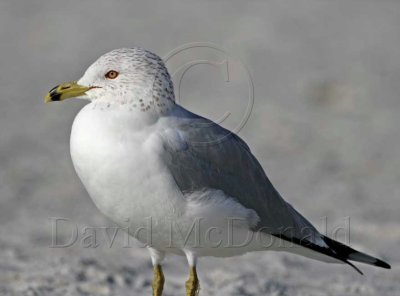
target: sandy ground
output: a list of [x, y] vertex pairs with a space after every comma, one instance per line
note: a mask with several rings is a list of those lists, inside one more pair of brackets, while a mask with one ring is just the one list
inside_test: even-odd
[[[88, 65], [104, 52], [118, 47], [139, 45], [152, 50], [162, 56], [184, 43], [202, 41], [213, 42], [243, 61], [253, 77], [255, 96], [252, 115], [239, 133], [249, 144], [278, 190], [322, 231], [332, 235], [340, 227], [339, 238], [343, 241], [350, 237], [352, 246], [387, 260], [394, 267], [390, 271], [359, 265], [366, 274], [362, 277], [345, 265], [330, 265], [288, 254], [261, 253], [228, 259], [205, 258], [198, 263], [203, 295], [400, 295], [400, 255], [398, 249], [400, 241], [399, 199], [400, 161], [400, 82], [400, 1], [339, 1], [309, 0], [277, 1], [148, 1], [141, 3], [130, 1], [12, 1], [2, 0], [0, 4], [0, 223], [0, 295], [150, 295], [151, 267], [147, 252], [138, 246], [124, 247], [122, 235], [110, 249], [103, 233], [98, 235], [99, 247], [86, 249], [82, 233], [84, 227], [114, 227], [96, 209], [74, 173], [69, 155], [69, 132], [73, 118], [85, 102], [43, 105], [42, 98], [46, 91], [58, 83], [79, 78]], [[239, 75], [232, 73], [232, 84], [225, 83], [219, 72], [199, 65], [184, 77], [181, 92], [182, 104], [192, 110], [215, 119], [225, 110], [239, 111], [225, 126], [234, 128], [243, 114], [242, 100], [247, 91]], [[166, 280], [165, 295], [183, 295], [187, 269], [183, 257], [167, 257], [165, 266]], [[52, 216], [68, 219], [68, 227], [60, 231], [61, 239], [69, 240], [71, 225], [78, 227], [79, 237], [72, 247], [52, 248]]]

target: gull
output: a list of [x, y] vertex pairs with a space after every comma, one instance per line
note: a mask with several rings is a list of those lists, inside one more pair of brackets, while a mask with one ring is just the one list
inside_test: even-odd
[[174, 254], [186, 256], [189, 267], [189, 278], [186, 282], [186, 296], [198, 295], [200, 287], [196, 269], [197, 259], [204, 256], [229, 257], [256, 251], [284, 251], [331, 263], [347, 263], [360, 273], [359, 269], [349, 261], [355, 261], [389, 269], [390, 265], [376, 258], [353, 249], [320, 233], [313, 225], [280, 196], [247, 144], [236, 134], [209, 120], [187, 110], [175, 102], [173, 84], [167, 69], [160, 57], [149, 51], [136, 47], [117, 49], [106, 53], [91, 65], [77, 82], [62, 83], [49, 91], [44, 102], [61, 101], [70, 98], [82, 98], [90, 101], [77, 115], [72, 126], [70, 141], [71, 156], [75, 170], [93, 201], [100, 211], [147, 247], [153, 264], [153, 279], [152, 288], [154, 296], [162, 296], [164, 277], [161, 265], [166, 254]]

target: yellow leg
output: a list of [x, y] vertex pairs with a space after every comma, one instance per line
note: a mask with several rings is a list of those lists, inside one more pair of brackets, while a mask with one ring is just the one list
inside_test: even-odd
[[162, 269], [163, 268], [159, 265], [157, 265], [153, 267], [153, 281], [152, 286], [153, 292], [153, 296], [161, 296], [163, 291], [164, 281], [165, 281]]
[[190, 267], [190, 274], [189, 278], [186, 282], [186, 296], [197, 296], [199, 293], [200, 288], [199, 281], [197, 275], [196, 268], [194, 267]]

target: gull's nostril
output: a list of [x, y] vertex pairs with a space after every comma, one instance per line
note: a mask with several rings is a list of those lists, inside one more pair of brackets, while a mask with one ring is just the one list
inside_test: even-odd
[[69, 84], [65, 85], [64, 85], [59, 89], [62, 90], [63, 90], [71, 88], [71, 85]]

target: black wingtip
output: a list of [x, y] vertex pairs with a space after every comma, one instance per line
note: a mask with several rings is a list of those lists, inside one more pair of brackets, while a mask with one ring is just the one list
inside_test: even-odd
[[366, 254], [353, 249], [352, 248], [330, 238], [323, 235], [323, 239], [327, 245], [327, 247], [320, 246], [308, 241], [292, 237], [291, 238], [281, 234], [272, 234], [275, 236], [313, 250], [337, 259], [347, 264], [360, 274], [363, 275], [362, 271], [350, 261], [354, 261], [363, 263], [387, 269], [391, 269], [391, 266], [387, 263], [381, 260]]
[[325, 236], [324, 240], [331, 249], [341, 258], [345, 259], [346, 263], [350, 264], [348, 260], [359, 262], [387, 269], [391, 269], [391, 266], [387, 263], [379, 259], [364, 253], [358, 251], [337, 241], [331, 239]]
[[376, 266], [387, 269], [391, 269], [391, 266], [387, 263], [379, 259], [376, 259], [376, 262], [373, 264]]

